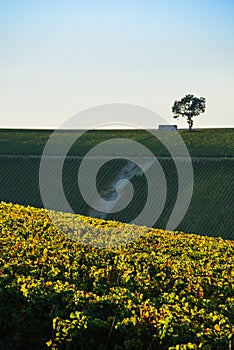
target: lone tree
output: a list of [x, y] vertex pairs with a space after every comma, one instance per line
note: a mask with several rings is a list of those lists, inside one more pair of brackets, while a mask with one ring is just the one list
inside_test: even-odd
[[174, 118], [185, 117], [187, 118], [187, 120], [189, 127], [189, 131], [191, 131], [193, 124], [193, 117], [205, 112], [205, 108], [206, 108], [205, 104], [206, 100], [202, 97], [198, 98], [191, 94], [188, 94], [180, 100], [179, 101], [175, 101], [173, 106], [172, 107], [172, 111], [174, 115]]

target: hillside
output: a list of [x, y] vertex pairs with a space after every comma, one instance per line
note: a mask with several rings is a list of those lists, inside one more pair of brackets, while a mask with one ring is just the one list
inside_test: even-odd
[[[77, 215], [77, 234], [79, 239], [87, 237], [87, 246], [68, 238], [78, 237], [69, 228], [69, 223], [73, 222], [71, 214], [53, 213], [57, 217], [61, 217], [61, 224], [68, 234], [63, 234], [54, 226], [44, 210], [1, 202], [0, 208], [0, 350], [41, 350], [49, 348], [55, 350], [91, 350], [96, 349], [109, 350], [150, 350], [202, 349], [225, 350], [230, 346], [234, 331], [234, 305], [233, 290], [234, 242], [218, 238], [154, 229], [147, 230], [143, 228], [111, 221], [105, 221]], [[119, 246], [102, 249], [93, 247], [93, 236], [97, 243], [112, 234], [134, 237], [135, 240]], [[136, 240], [141, 231], [145, 234]]]
[[[154, 130], [156, 137], [144, 130], [95, 130], [89, 131], [80, 138], [80, 131], [62, 130], [59, 137], [58, 146], [72, 134], [76, 133], [78, 140], [71, 149], [70, 154], [83, 156], [88, 150], [97, 144], [106, 140], [119, 137], [132, 139], [143, 144], [153, 152], [156, 156], [168, 156], [168, 152], [156, 138], [161, 133], [167, 133], [169, 138], [171, 133], [169, 132]], [[216, 129], [195, 129], [191, 132], [183, 129], [178, 131], [185, 143], [192, 157], [234, 157], [234, 128], [218, 128]], [[44, 148], [53, 130], [17, 129], [0, 129], [0, 154], [42, 154]]]
[[[234, 164], [234, 129], [195, 129], [191, 132], [184, 130], [178, 130], [192, 155], [192, 161], [194, 176], [194, 185], [193, 194], [189, 208], [183, 220], [177, 228], [178, 230], [212, 236], [220, 236], [226, 239], [233, 239], [233, 216], [234, 200], [233, 196], [234, 180], [233, 174]], [[42, 151], [53, 130], [2, 130], [0, 132], [0, 200], [17, 204], [30, 205], [37, 207], [43, 207], [39, 183], [39, 171]], [[169, 157], [166, 148], [154, 137], [145, 131], [139, 130], [94, 130], [84, 135], [73, 145], [63, 165], [63, 188], [70, 205], [74, 212], [84, 215], [94, 215], [90, 210], [90, 206], [84, 201], [77, 183], [77, 176], [83, 155], [94, 146], [105, 140], [118, 137], [129, 138], [142, 143], [156, 155], [163, 170], [167, 183], [167, 196], [164, 211], [154, 226], [160, 228], [165, 228], [176, 201], [178, 190], [178, 179], [174, 161]], [[140, 175], [133, 177], [134, 197], [130, 204], [123, 211], [105, 216], [109, 219], [126, 222], [131, 222], [143, 208], [147, 199], [147, 185], [145, 177]], [[124, 160], [117, 159], [106, 163], [99, 172], [97, 178], [97, 185], [99, 192], [110, 192], [110, 182], [124, 164]], [[64, 211], [57, 191], [51, 195], [54, 199], [50, 209]], [[61, 131], [58, 138], [58, 147], [56, 151], [59, 155], [61, 145], [74, 131]], [[55, 177], [55, 169], [60, 161], [52, 156], [49, 161], [51, 172], [51, 178]], [[163, 131], [164, 135], [170, 138], [171, 133]], [[185, 160], [181, 159], [178, 163], [182, 164]], [[89, 183], [87, 183], [87, 191], [89, 188]]]

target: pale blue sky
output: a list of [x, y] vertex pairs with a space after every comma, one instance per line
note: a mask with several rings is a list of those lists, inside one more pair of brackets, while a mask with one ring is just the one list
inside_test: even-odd
[[[104, 103], [123, 102], [141, 105], [157, 111], [171, 123], [175, 122], [172, 117], [171, 108], [174, 101], [189, 93], [205, 97], [207, 101], [207, 110], [205, 114], [195, 118], [195, 127], [234, 127], [234, 19], [234, 1], [188, 0], [147, 0], [143, 1], [131, 0], [108, 1], [42, 0], [10, 0], [0, 2], [0, 127], [27, 127], [52, 128], [57, 127], [68, 118], [83, 109]], [[188, 127], [185, 120], [178, 123], [182, 127]]]

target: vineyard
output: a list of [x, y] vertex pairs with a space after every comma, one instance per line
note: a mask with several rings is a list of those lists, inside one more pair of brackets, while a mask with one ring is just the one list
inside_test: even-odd
[[[194, 175], [194, 189], [192, 199], [188, 210], [183, 220], [177, 229], [187, 232], [196, 233], [200, 233], [212, 236], [220, 236], [226, 239], [233, 239], [233, 213], [234, 203], [233, 196], [234, 180], [233, 176], [234, 162], [234, 158], [220, 159], [214, 158], [204, 159], [198, 158], [192, 160]], [[0, 200], [42, 208], [43, 204], [41, 199], [39, 183], [39, 177], [40, 157], [36, 156], [22, 155], [2, 155], [0, 158]], [[77, 179], [77, 175], [82, 158], [74, 157], [67, 157], [64, 163], [63, 170], [63, 188], [70, 205], [74, 212], [84, 215], [89, 215], [90, 211], [90, 207], [83, 198], [80, 192]], [[144, 174], [135, 176], [131, 181], [134, 187], [134, 197], [130, 204], [123, 210], [118, 213], [110, 214], [105, 218], [129, 223], [135, 218], [145, 205], [147, 198], [147, 182]], [[167, 183], [167, 197], [165, 207], [162, 214], [155, 224], [155, 227], [165, 228], [176, 199], [178, 189], [176, 168], [172, 159], [163, 157], [158, 159], [164, 172]], [[101, 192], [106, 192], [110, 191], [110, 181], [122, 167], [125, 162], [123, 159], [117, 159], [106, 163], [100, 170], [97, 177], [97, 189]], [[49, 209], [65, 211], [59, 198], [59, 193], [53, 192], [52, 204]], [[59, 160], [53, 157], [49, 160], [52, 174]], [[87, 191], [89, 187], [89, 183], [87, 183]], [[186, 160], [181, 160], [181, 162], [186, 162]]]
[[[234, 200], [232, 195], [234, 186], [233, 178], [234, 160], [234, 129], [194, 129], [192, 133], [185, 130], [178, 131], [185, 143], [191, 156], [194, 174], [194, 186], [192, 199], [187, 212], [177, 229], [185, 232], [196, 233], [212, 236], [220, 236], [226, 239], [233, 239], [233, 216]], [[103, 217], [102, 213], [94, 213], [81, 195], [77, 179], [79, 168], [84, 155], [96, 145], [107, 140], [117, 138], [132, 139], [142, 144], [156, 156], [163, 170], [167, 184], [167, 194], [165, 206], [161, 215], [155, 223], [154, 227], [165, 229], [176, 200], [178, 192], [178, 179], [174, 162], [166, 148], [157, 138], [161, 131], [154, 130], [155, 137], [150, 133], [144, 130], [92, 130], [87, 132], [80, 137], [81, 132], [73, 130], [61, 130], [58, 134], [57, 145], [49, 161], [51, 165], [51, 175], [53, 179], [53, 164], [55, 169], [59, 160], [53, 157], [60, 154], [60, 147], [66, 139], [75, 133], [77, 140], [69, 151], [63, 166], [63, 176], [62, 183], [65, 195], [73, 212], [88, 216]], [[0, 129], [0, 200], [17, 204], [28, 205], [43, 208], [39, 183], [39, 172], [41, 157], [44, 148], [53, 130], [20, 130]], [[144, 174], [139, 174], [131, 179], [134, 189], [134, 196], [132, 202], [123, 210], [114, 214], [105, 215], [105, 218], [129, 223], [141, 212], [147, 200], [147, 182]], [[111, 181], [126, 163], [124, 159], [114, 159], [101, 167], [97, 177], [97, 189], [101, 195], [112, 192]], [[48, 209], [64, 211], [59, 195], [55, 190]], [[170, 138], [172, 133], [164, 132], [164, 138]], [[56, 183], [51, 184], [56, 187]]]
[[[189, 349], [222, 350], [231, 349], [234, 332], [234, 300], [233, 296], [234, 274], [234, 241], [217, 238], [148, 228], [147, 233], [141, 227], [76, 215], [76, 227], [72, 235], [68, 230], [67, 235], [60, 232], [50, 220], [45, 209], [39, 209], [1, 202], [0, 212], [0, 350], [41, 350], [45, 349], [60, 350], [91, 350], [96, 349], [109, 350], [152, 350], [156, 349], [165, 350]], [[101, 240], [116, 237], [116, 235], [131, 236], [131, 242], [112, 248], [94, 248], [92, 239]], [[62, 226], [67, 227], [67, 221], [72, 220], [73, 214], [54, 213], [61, 221]], [[87, 245], [79, 243], [79, 237], [87, 236]], [[74, 242], [74, 232], [78, 235]]]

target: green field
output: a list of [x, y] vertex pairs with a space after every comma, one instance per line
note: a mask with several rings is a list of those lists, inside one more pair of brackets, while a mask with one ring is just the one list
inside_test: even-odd
[[[194, 189], [191, 204], [183, 220], [177, 229], [188, 232], [233, 239], [233, 215], [234, 201], [233, 197], [234, 185], [233, 175], [234, 163], [234, 129], [202, 129], [191, 132], [184, 130], [179, 131], [185, 142], [191, 154], [194, 173]], [[40, 194], [39, 183], [39, 174], [40, 156], [47, 141], [52, 131], [26, 130], [0, 130], [0, 200], [38, 207], [43, 207]], [[173, 160], [165, 157], [168, 153], [164, 146], [151, 135], [145, 131], [125, 130], [100, 130], [89, 132], [82, 136], [70, 151], [63, 168], [63, 187], [70, 205], [74, 212], [87, 215], [90, 209], [81, 196], [77, 182], [77, 176], [81, 159], [68, 157], [72, 155], [83, 155], [91, 148], [102, 141], [117, 137], [130, 138], [142, 143], [156, 154], [163, 169], [167, 182], [167, 196], [165, 209], [154, 227], [165, 228], [176, 199], [178, 187], [177, 175]], [[107, 218], [127, 222], [133, 220], [145, 205], [147, 184], [144, 176], [138, 176], [131, 179], [135, 190], [133, 200], [126, 209], [118, 213], [108, 215]], [[111, 180], [124, 164], [124, 160], [115, 160], [104, 165], [100, 170], [97, 180], [98, 190], [108, 190]], [[52, 210], [64, 210], [55, 192]], [[58, 141], [58, 155], [59, 153], [59, 144], [75, 131], [62, 131]], [[57, 159], [50, 159], [51, 164], [56, 166]], [[170, 137], [171, 132], [166, 132], [166, 136]]]
[[[194, 189], [190, 205], [184, 218], [177, 229], [185, 232], [198, 233], [213, 236], [219, 236], [229, 239], [234, 239], [233, 223], [234, 211], [233, 212], [234, 204], [233, 194], [234, 186], [233, 174], [234, 164], [234, 160], [229, 159], [224, 160], [210, 159], [197, 159], [192, 161], [194, 174]], [[167, 198], [164, 210], [158, 221], [156, 222], [155, 227], [161, 228], [165, 228], [176, 200], [178, 187], [177, 184], [177, 175], [175, 167], [172, 160], [161, 158], [159, 160], [167, 180]], [[129, 222], [134, 219], [143, 208], [147, 199], [147, 194], [145, 189], [147, 188], [147, 182], [144, 176], [137, 176], [132, 181], [135, 187], [135, 196], [132, 202], [125, 209], [118, 213], [114, 214], [110, 214], [107, 218], [125, 222]]]
[[[234, 242], [230, 240], [156, 229], [149, 229], [147, 233], [142, 227], [75, 215], [54, 214], [67, 235], [60, 232], [49, 219], [46, 210], [9, 204], [2, 202], [0, 206], [0, 346], [1, 350], [132, 350], [200, 350], [230, 350], [234, 333], [234, 307], [233, 288]], [[91, 245], [108, 241], [111, 245], [119, 236], [122, 240], [132, 238], [129, 243], [101, 249]], [[69, 224], [74, 222], [73, 233], [69, 231]], [[85, 241], [90, 244], [80, 244]], [[75, 238], [79, 241], [70, 240]]]
[[[180, 130], [178, 131], [185, 143], [192, 157], [234, 157], [234, 128], [227, 129], [194, 129], [191, 133], [187, 130]], [[167, 156], [168, 153], [164, 146], [153, 136], [145, 130], [94, 130], [86, 133], [75, 143], [71, 150], [70, 154], [77, 155], [83, 155], [91, 148], [97, 144], [106, 140], [119, 137], [132, 139], [141, 143], [151, 150], [156, 156]], [[18, 154], [22, 153], [31, 154], [41, 154], [53, 130], [28, 130], [0, 129], [0, 153], [5, 154]], [[73, 133], [75, 132], [78, 138], [81, 132], [77, 131], [62, 130], [58, 139], [58, 154], [59, 152], [59, 145]], [[172, 133], [169, 132], [155, 130], [155, 135], [162, 133], [167, 134], [169, 138]]]

